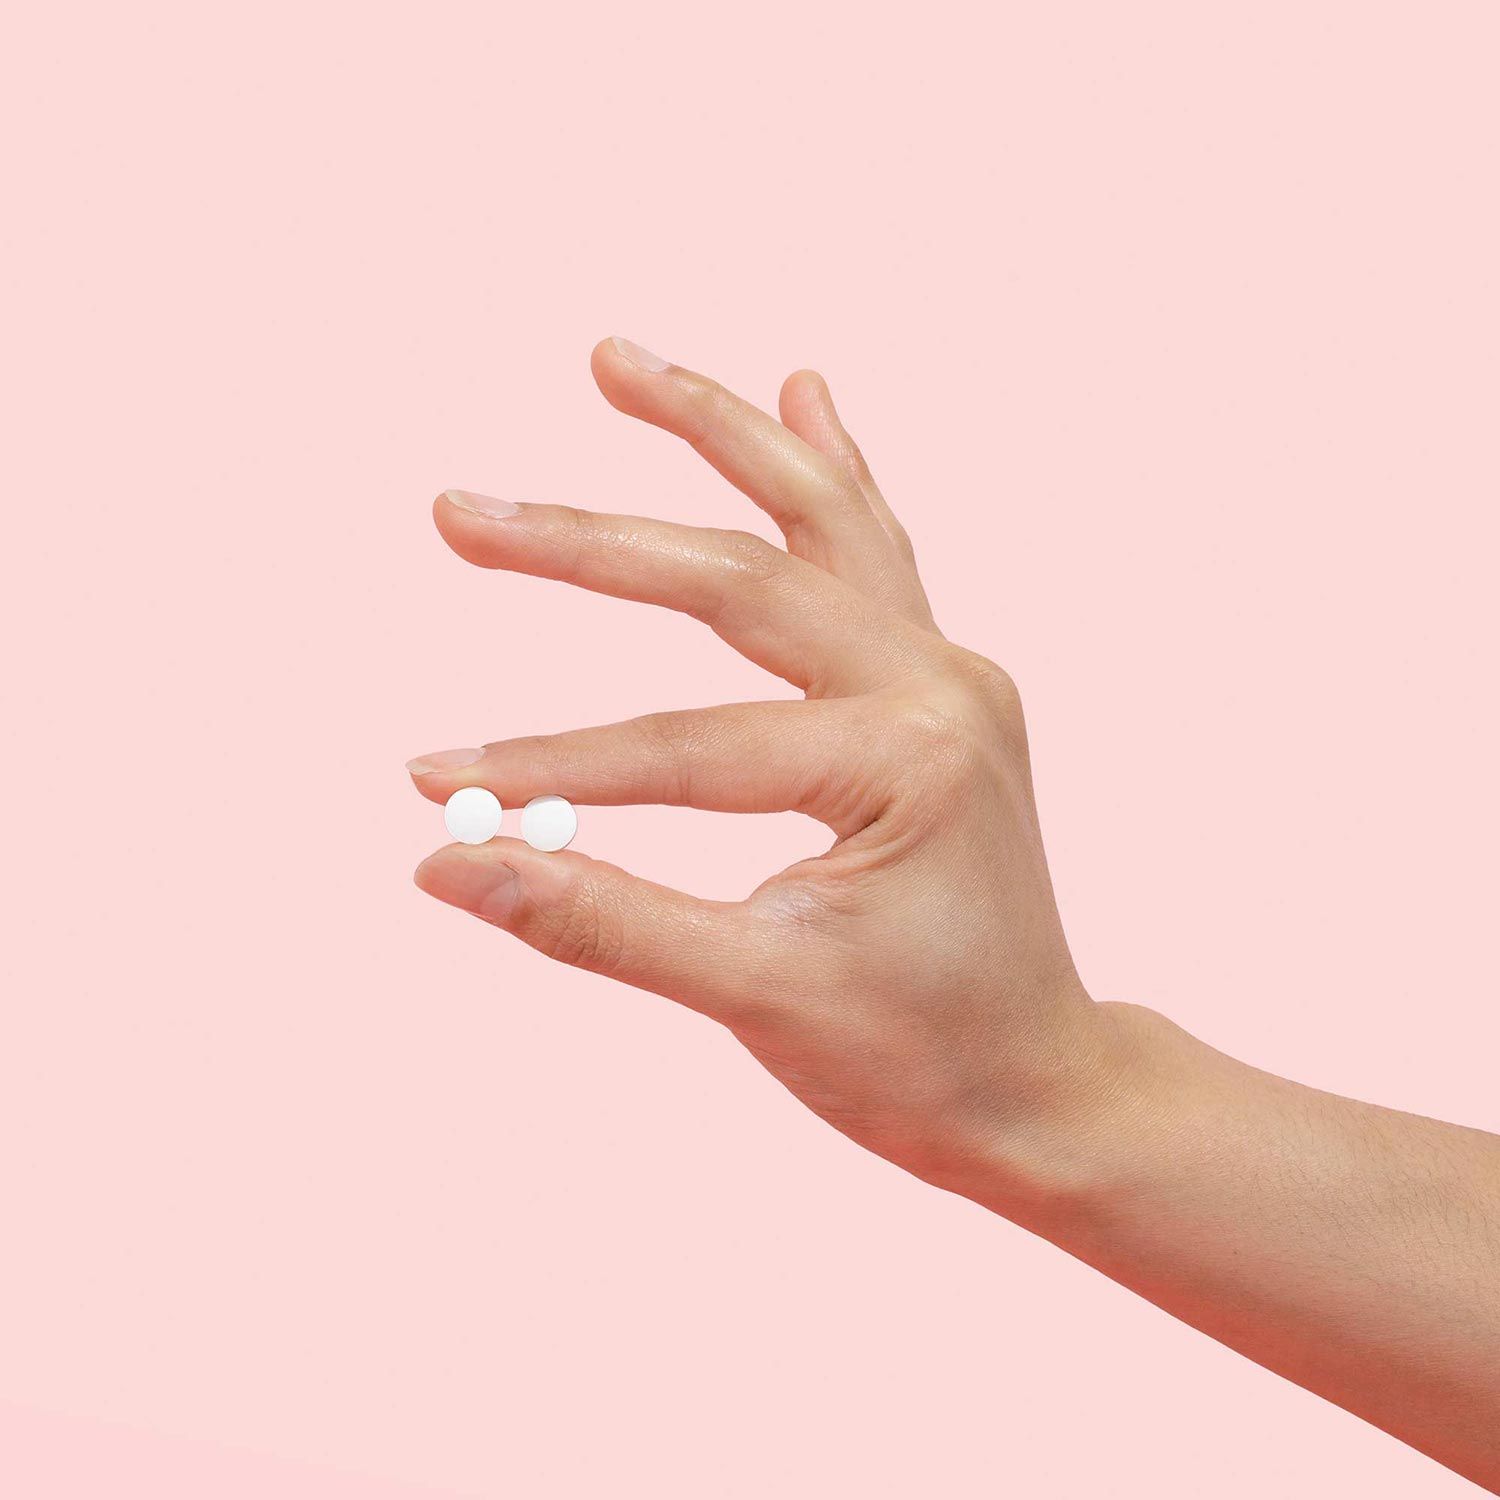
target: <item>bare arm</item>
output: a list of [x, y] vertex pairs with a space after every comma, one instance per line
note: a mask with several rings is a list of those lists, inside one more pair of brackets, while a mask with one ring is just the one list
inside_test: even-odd
[[778, 522], [786, 550], [741, 533], [448, 492], [434, 507], [442, 536], [465, 559], [683, 611], [804, 693], [804, 699], [698, 709], [422, 758], [410, 767], [419, 791], [440, 803], [462, 786], [489, 786], [508, 807], [549, 792], [583, 803], [673, 803], [724, 811], [801, 811], [826, 823], [835, 840], [826, 854], [770, 876], [742, 902], [709, 902], [658, 886], [575, 852], [543, 855], [510, 838], [440, 850], [418, 869], [418, 885], [555, 957], [667, 996], [725, 1024], [789, 1090], [848, 1136], [929, 1181], [969, 1196], [1039, 1233], [1197, 1327], [1500, 1493], [1500, 1138], [1322, 1094], [1227, 1059], [1147, 1010], [1094, 1002], [1077, 978], [1057, 915], [1033, 800], [1025, 729], [1015, 685], [997, 665], [944, 639], [934, 623], [907, 538], [814, 374], [789, 378], [777, 422], [706, 379], [618, 340], [595, 349], [594, 378], [615, 407], [681, 436]]
[[[1497, 1136], [1326, 1094], [1241, 1064], [1192, 1038], [1157, 1014], [1127, 1006], [1103, 1006], [1123, 1051], [1092, 1124], [1037, 1158], [1037, 1191], [985, 1200], [1168, 1311], [1260, 1363], [1374, 1423], [1479, 1483], [1500, 1492], [1500, 1140]], [[1061, 1173], [1048, 1160], [1070, 1162]]]

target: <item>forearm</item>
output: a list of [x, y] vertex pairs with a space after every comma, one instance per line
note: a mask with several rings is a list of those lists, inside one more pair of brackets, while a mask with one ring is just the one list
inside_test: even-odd
[[1105, 1098], [1082, 1133], [1082, 1147], [1037, 1156], [1029, 1190], [1011, 1162], [998, 1178], [992, 1206], [1215, 1338], [1388, 1431], [1478, 1482], [1500, 1491], [1500, 1137], [1329, 1095], [1256, 1070], [1218, 1053], [1153, 1013], [1124, 1005], [1098, 1008], [1115, 1060]]

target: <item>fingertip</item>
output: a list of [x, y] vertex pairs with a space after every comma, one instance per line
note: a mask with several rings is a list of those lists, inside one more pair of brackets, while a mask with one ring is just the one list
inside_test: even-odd
[[780, 397], [782, 404], [806, 405], [811, 402], [824, 403], [831, 406], [831, 399], [827, 382], [821, 373], [811, 368], [801, 368], [788, 375], [782, 385]]
[[635, 415], [639, 402], [632, 399], [633, 376], [640, 373], [623, 358], [617, 346], [617, 340], [611, 337], [601, 340], [593, 349], [590, 362], [591, 372], [599, 391], [612, 406], [628, 415]]
[[413, 882], [418, 889], [428, 894], [435, 894], [433, 886], [433, 872], [430, 868], [439, 855], [435, 853], [423, 859], [413, 871]]
[[465, 550], [461, 543], [465, 537], [470, 536], [477, 530], [473, 517], [469, 516], [452, 501], [448, 493], [444, 492], [435, 497], [431, 509], [432, 522], [439, 536], [445, 545], [460, 556], [465, 557]]
[[779, 400], [779, 414], [784, 425], [805, 442], [858, 477], [860, 472], [860, 462], [857, 452], [837, 413], [827, 381], [818, 371], [805, 367], [794, 372], [783, 382]]
[[413, 880], [418, 889], [444, 903], [480, 916], [491, 917], [497, 905], [497, 896], [514, 885], [517, 873], [507, 856], [507, 846], [515, 844], [514, 840], [495, 839], [484, 845], [451, 844], [437, 850], [421, 862], [414, 871]]
[[456, 787], [452, 777], [440, 773], [415, 771], [408, 766], [408, 774], [414, 788], [427, 800], [444, 805]]
[[831, 435], [841, 435], [843, 430], [826, 380], [817, 370], [805, 368], [793, 372], [783, 383], [779, 399], [779, 413], [785, 426], [824, 451]]
[[669, 401], [675, 386], [680, 386], [680, 381], [658, 379], [669, 371], [681, 376], [680, 368], [626, 337], [612, 336], [600, 341], [591, 352], [591, 371], [601, 392], [611, 404], [626, 414], [653, 420], [663, 401]]
[[413, 872], [413, 884], [422, 892], [448, 904], [454, 904], [445, 893], [451, 888], [450, 874], [452, 862], [450, 857], [452, 846], [431, 853], [419, 863]]
[[450, 547], [454, 546], [453, 538], [457, 529], [466, 518], [472, 520], [472, 516], [461, 508], [452, 498], [452, 491], [444, 491], [436, 496], [432, 504], [432, 520], [439, 534]]
[[444, 900], [451, 900], [452, 896], [472, 883], [471, 878], [475, 862], [472, 857], [473, 851], [482, 846], [470, 846], [455, 842], [434, 851], [419, 863], [414, 872], [414, 883], [423, 891]]
[[602, 339], [593, 347], [590, 357], [590, 369], [596, 381], [602, 388], [613, 363], [618, 357], [613, 338], [607, 337]]
[[473, 519], [455, 505], [445, 492], [434, 499], [432, 512], [434, 524], [440, 536], [449, 547], [462, 555], [462, 549], [458, 542], [473, 526]]
[[462, 505], [452, 498], [454, 492], [447, 491], [437, 497], [433, 505], [433, 517], [435, 526], [446, 545], [460, 557], [474, 565], [489, 568], [499, 566], [492, 558], [496, 528], [491, 523], [494, 518], [487, 518], [471, 507]]

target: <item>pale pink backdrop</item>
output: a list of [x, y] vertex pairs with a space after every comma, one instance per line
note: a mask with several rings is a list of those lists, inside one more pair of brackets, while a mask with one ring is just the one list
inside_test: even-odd
[[[1259, 1370], [1001, 1221], [864, 1155], [800, 1108], [719, 1030], [662, 1002], [560, 968], [414, 891], [409, 870], [443, 838], [439, 813], [408, 790], [403, 759], [453, 744], [783, 690], [682, 618], [465, 567], [439, 544], [427, 506], [446, 485], [740, 526], [765, 520], [675, 443], [608, 410], [586, 371], [593, 341], [620, 332], [768, 403], [792, 367], [823, 369], [916, 541], [942, 626], [1013, 670], [1028, 705], [1044, 820], [1068, 930], [1093, 993], [1155, 1004], [1226, 1050], [1332, 1089], [1497, 1129], [1495, 566], [1500, 325], [1493, 5], [822, 6], [776, 2], [725, 6], [37, 6], [10, 21], [4, 46], [5, 826], [0, 1115], [0, 1491], [18, 1496], [598, 1497], [1462, 1495], [1471, 1488], [1373, 1429]], [[821, 843], [811, 825], [640, 809], [583, 813], [580, 848], [724, 896]]]

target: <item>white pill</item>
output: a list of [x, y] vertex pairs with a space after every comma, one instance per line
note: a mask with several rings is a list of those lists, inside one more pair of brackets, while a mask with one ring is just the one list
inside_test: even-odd
[[562, 797], [554, 795], [543, 795], [529, 800], [522, 812], [522, 836], [533, 849], [545, 852], [554, 852], [565, 848], [573, 839], [577, 830], [577, 814], [571, 804]]
[[467, 844], [481, 844], [490, 840], [500, 831], [502, 812], [501, 804], [492, 792], [482, 787], [470, 786], [456, 791], [445, 804], [444, 820], [448, 831], [453, 838]]

